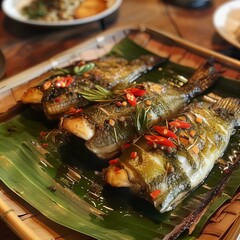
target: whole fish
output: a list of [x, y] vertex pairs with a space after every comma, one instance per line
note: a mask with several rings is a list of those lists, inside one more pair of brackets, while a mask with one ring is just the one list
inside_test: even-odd
[[[187, 83], [181, 87], [170, 84], [169, 79], [161, 80], [161, 83], [145, 82], [138, 86], [124, 90], [125, 93], [112, 102], [96, 104], [88, 108], [84, 109], [82, 113], [62, 118], [60, 122], [60, 128], [66, 130], [83, 139], [87, 140], [86, 143], [87, 148], [94, 153], [100, 158], [109, 159], [118, 154], [122, 146], [127, 143], [138, 137], [148, 128], [154, 124], [173, 115], [196, 95], [201, 93], [211, 86], [218, 77], [218, 73], [212, 64], [206, 61], [192, 76]], [[143, 126], [147, 119], [148, 126]]]
[[233, 133], [235, 127], [240, 125], [240, 99], [228, 98], [220, 100], [214, 104], [205, 102], [191, 103], [187, 110], [163, 126], [154, 126], [151, 133], [144, 136], [135, 143], [130, 146], [119, 158], [109, 161], [109, 167], [103, 170], [105, 181], [114, 187], [128, 187], [136, 194], [152, 203], [161, 213], [173, 209], [191, 190], [195, 188], [204, 180], [211, 170], [219, 157], [221, 157], [227, 147], [230, 137]]
[[57, 119], [65, 113], [74, 108], [81, 108], [88, 105], [89, 101], [82, 97], [81, 93], [86, 88], [93, 88], [97, 84], [109, 90], [119, 83], [129, 83], [135, 80], [141, 74], [163, 60], [162, 58], [152, 55], [143, 55], [136, 59], [129, 61], [121, 57], [111, 56], [101, 58], [97, 60], [89, 61], [80, 61], [71, 66], [53, 71], [51, 76], [38, 86], [30, 88], [25, 92], [21, 99], [22, 102], [26, 104], [42, 104], [43, 109], [45, 114], [48, 119]]

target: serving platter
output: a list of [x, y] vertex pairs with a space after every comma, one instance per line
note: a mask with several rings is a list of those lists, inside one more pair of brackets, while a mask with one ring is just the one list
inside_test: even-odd
[[102, 19], [112, 14], [118, 10], [121, 5], [122, 1], [123, 0], [115, 0], [111, 1], [111, 5], [108, 8], [101, 12], [97, 14], [87, 17], [77, 19], [69, 20], [63, 20], [54, 22], [50, 22], [38, 20], [29, 19], [21, 13], [21, 8], [30, 2], [31, 1], [21, 0], [22, 1], [16, 0], [3, 0], [2, 3], [2, 9], [7, 16], [17, 21], [27, 24], [39, 26], [52, 27], [59, 27], [68, 26], [79, 25], [97, 21]]
[[[166, 214], [159, 214], [145, 202], [131, 196], [124, 190], [117, 191], [106, 188], [97, 199], [88, 195], [91, 185], [97, 178], [99, 182], [99, 174], [98, 164], [80, 164], [80, 160], [91, 157], [87, 154], [83, 154], [84, 150], [76, 159], [76, 151], [79, 147], [78, 143], [72, 141], [71, 149], [67, 148], [62, 152], [56, 150], [53, 154], [39, 147], [39, 129], [46, 130], [50, 127], [39, 114], [34, 114], [30, 108], [23, 108], [19, 101], [24, 91], [30, 86], [34, 85], [43, 79], [45, 72], [53, 68], [60, 68], [81, 59], [89, 60], [106, 54], [115, 46], [127, 37], [131, 39], [143, 48], [171, 61], [177, 64], [182, 73], [189, 74], [210, 57], [214, 57], [217, 65], [222, 72], [222, 77], [211, 91], [224, 96], [239, 96], [239, 72], [240, 62], [194, 45], [151, 27], [134, 25], [114, 29], [106, 32], [88, 41], [58, 55], [34, 67], [11, 78], [3, 80], [0, 84], [1, 99], [0, 103], [1, 117], [1, 139], [0, 143], [1, 159], [1, 179], [10, 189], [42, 213], [46, 217], [62, 225], [98, 239], [166, 239], [177, 238], [175, 226], [179, 226], [190, 216], [203, 208], [203, 201], [207, 196], [211, 202], [216, 194], [215, 201], [222, 203], [230, 199], [236, 192], [239, 185], [234, 180], [239, 172], [239, 167], [229, 175], [223, 175], [217, 165], [204, 184], [191, 195], [175, 210]], [[218, 196], [219, 182], [225, 194]], [[234, 138], [233, 145], [238, 142], [238, 138]], [[38, 199], [32, 198], [38, 192]], [[196, 235], [192, 235], [193, 240]]]
[[227, 41], [233, 45], [238, 48], [240, 48], [240, 43], [238, 39], [237, 41], [237, 30], [240, 26], [240, 2], [239, 0], [235, 0], [233, 1], [229, 1], [223, 4], [217, 8], [213, 16], [213, 23], [218, 33]]

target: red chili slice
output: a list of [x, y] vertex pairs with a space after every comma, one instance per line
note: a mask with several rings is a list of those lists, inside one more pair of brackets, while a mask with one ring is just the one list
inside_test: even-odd
[[115, 159], [109, 160], [109, 164], [112, 165], [117, 164], [119, 162], [119, 158], [117, 158]]
[[177, 135], [173, 132], [167, 129], [167, 127], [163, 126], [153, 126], [153, 129], [161, 135], [167, 137], [173, 138], [176, 139], [177, 137]]
[[187, 129], [191, 127], [191, 124], [183, 121], [178, 120], [174, 120], [176, 121], [169, 122], [169, 125], [177, 128]]
[[137, 152], [131, 152], [131, 159], [135, 159], [137, 156]]
[[176, 147], [174, 143], [168, 139], [164, 137], [155, 135], [145, 135], [145, 139], [151, 142], [153, 142], [157, 144], [169, 147], [173, 147], [174, 148]]
[[44, 148], [48, 148], [49, 144], [48, 146], [48, 143], [43, 143], [40, 145]]
[[131, 92], [127, 92], [129, 93], [126, 93], [126, 97], [129, 104], [133, 106], [136, 106], [137, 103], [136, 98]]
[[131, 144], [129, 143], [127, 143], [121, 146], [122, 151], [123, 150], [127, 150], [126, 149], [130, 148]]
[[70, 76], [65, 76], [67, 77], [62, 77], [55, 82], [55, 85], [60, 88], [62, 88], [69, 87], [70, 85], [74, 80], [74, 78]]
[[137, 97], [142, 96], [146, 93], [146, 90], [145, 89], [135, 88], [129, 88], [125, 90], [126, 93], [129, 92], [133, 94], [133, 95]]
[[160, 195], [161, 191], [158, 189], [156, 190], [154, 190], [154, 191], [150, 193], [150, 196], [154, 199], [155, 199]]

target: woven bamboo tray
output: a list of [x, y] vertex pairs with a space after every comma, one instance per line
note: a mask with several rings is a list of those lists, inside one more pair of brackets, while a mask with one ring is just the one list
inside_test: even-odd
[[[105, 54], [118, 42], [125, 37], [128, 36], [140, 45], [158, 55], [168, 58], [173, 62], [189, 67], [196, 68], [202, 64], [208, 57], [214, 57], [219, 69], [224, 72], [222, 75], [233, 79], [226, 87], [230, 87], [235, 94], [239, 94], [240, 70], [240, 62], [212, 51], [205, 49], [149, 26], [139, 25], [133, 25], [129, 26], [125, 26], [106, 31], [92, 39], [87, 41], [59, 54], [48, 60], [10, 78], [4, 80], [0, 82], [0, 117], [3, 121], [10, 113], [21, 107], [20, 99], [23, 93], [30, 87], [35, 85], [43, 79], [48, 71], [54, 68], [59, 68], [70, 64], [77, 60], [83, 59], [88, 60], [96, 58]], [[39, 239], [43, 240], [52, 239], [72, 239], [93, 239], [89, 237], [59, 225], [46, 218], [37, 210], [20, 198], [17, 194], [10, 190], [1, 182], [0, 189], [0, 197], [1, 203], [5, 204], [4, 210], [1, 214], [2, 218], [19, 237], [23, 239]], [[205, 228], [200, 239], [220, 239], [226, 232], [230, 233], [224, 239], [238, 239], [240, 232], [239, 216], [240, 212], [240, 198], [238, 194], [232, 201], [218, 212], [216, 217], [211, 219], [211, 227]], [[222, 231], [214, 231], [219, 228], [212, 223], [221, 222], [225, 216], [229, 225], [221, 225]], [[11, 219], [12, 216], [18, 216], [20, 227], [16, 229]], [[221, 81], [223, 88], [226, 83]], [[0, 230], [0, 239], [2, 237]]]

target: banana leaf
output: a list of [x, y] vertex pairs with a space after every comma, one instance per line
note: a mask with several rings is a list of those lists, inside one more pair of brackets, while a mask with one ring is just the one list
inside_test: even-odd
[[[73, 137], [69, 137], [57, 131], [51, 131], [57, 127], [56, 123], [48, 123], [41, 113], [37, 113], [28, 108], [23, 108], [17, 115], [5, 121], [0, 124], [0, 178], [9, 188], [51, 220], [69, 228], [101, 240], [122, 239], [126, 240], [139, 239], [163, 239], [167, 236], [173, 239], [180, 236], [184, 239], [189, 238], [186, 230], [194, 219], [204, 207], [209, 206], [207, 211], [189, 239], [195, 239], [210, 216], [221, 204], [232, 197], [239, 187], [239, 168], [236, 163], [229, 173], [222, 172], [218, 165], [215, 166], [203, 184], [196, 189], [175, 209], [170, 212], [160, 214], [147, 202], [134, 196], [126, 189], [115, 189], [104, 185], [100, 170], [108, 164], [98, 159], [84, 147], [84, 143]], [[167, 61], [162, 64], [162, 72], [156, 69], [141, 76], [140, 81], [152, 80], [158, 73], [158, 80], [167, 76], [177, 79], [179, 75], [187, 77], [192, 73], [193, 69]], [[128, 39], [124, 40], [115, 46], [110, 54], [116, 54], [130, 59], [146, 53], [146, 50], [136, 45]], [[240, 130], [236, 131], [223, 158], [227, 160], [240, 151]], [[210, 90], [221, 95], [233, 96], [237, 95], [236, 90], [230, 88], [228, 83], [233, 80], [221, 78], [221, 82], [226, 83], [224, 88], [218, 84]], [[51, 132], [43, 138], [42, 133]]]

